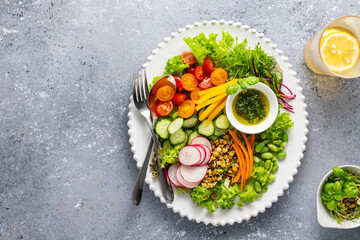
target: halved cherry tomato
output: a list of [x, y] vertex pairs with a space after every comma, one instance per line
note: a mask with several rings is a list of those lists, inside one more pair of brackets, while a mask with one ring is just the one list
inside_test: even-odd
[[202, 89], [198, 87], [196, 89], [191, 92], [190, 97], [193, 101], [198, 100], [200, 99], [199, 92], [203, 90]]
[[184, 89], [188, 91], [194, 91], [198, 84], [198, 81], [193, 74], [189, 73], [187, 73], [182, 76], [181, 81]]
[[175, 75], [173, 75], [174, 79], [175, 79], [176, 85], [178, 92], [182, 92], [184, 90], [183, 87], [182, 83], [181, 82], [181, 78], [179, 76]]
[[211, 82], [210, 77], [206, 77], [203, 81], [199, 83], [199, 87], [202, 89], [206, 89], [210, 88], [213, 84]]
[[210, 77], [211, 81], [212, 84], [216, 85], [220, 85], [226, 82], [228, 78], [228, 76], [227, 72], [223, 69], [222, 68], [218, 68], [214, 70]]
[[156, 95], [159, 100], [164, 102], [169, 101], [174, 97], [175, 93], [174, 89], [168, 85], [165, 85], [158, 89]]
[[164, 102], [160, 102], [157, 104], [156, 111], [159, 115], [163, 116], [167, 116], [173, 109], [173, 105], [172, 101], [168, 101]]
[[194, 114], [195, 110], [195, 103], [191, 100], [186, 100], [179, 106], [178, 110], [178, 114], [179, 112], [180, 117], [184, 118], [188, 118], [192, 116]]
[[190, 66], [196, 63], [197, 60], [193, 53], [188, 51], [184, 51], [181, 55], [182, 60], [184, 63], [189, 65]]
[[212, 58], [210, 57], [206, 57], [204, 60], [203, 64], [203, 68], [205, 72], [211, 74], [215, 69], [215, 64]]
[[201, 65], [197, 67], [196, 68], [194, 72], [195, 77], [200, 81], [204, 80], [206, 76], [206, 74], [204, 70], [203, 71], [203, 66]]
[[184, 100], [188, 97], [187, 94], [177, 93], [176, 93], [173, 98], [174, 99], [172, 99], [174, 103], [178, 106], [180, 106], [183, 101], [186, 101]]
[[195, 70], [195, 67], [192, 67], [188, 68], [184, 71], [187, 73], [189, 73], [194, 74]]
[[159, 117], [158, 113], [156, 111], [157, 104], [161, 101], [157, 100], [156, 96], [154, 94], [150, 94], [148, 102], [150, 109], [154, 117], [157, 118]]

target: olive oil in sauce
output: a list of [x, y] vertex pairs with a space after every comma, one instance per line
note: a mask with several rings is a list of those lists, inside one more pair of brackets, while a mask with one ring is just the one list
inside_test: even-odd
[[[269, 113], [270, 107], [269, 100], [263, 92], [254, 89], [250, 89], [246, 92], [240, 92], [235, 98], [233, 102], [232, 109], [235, 117], [241, 124], [248, 125], [255, 125], [259, 124], [265, 120]], [[241, 112], [240, 114], [237, 112]]]

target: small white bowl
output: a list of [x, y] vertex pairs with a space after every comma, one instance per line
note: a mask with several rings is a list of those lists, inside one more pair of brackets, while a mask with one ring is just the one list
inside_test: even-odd
[[250, 134], [254, 134], [262, 132], [269, 128], [272, 125], [276, 118], [278, 113], [278, 102], [275, 93], [271, 89], [271, 88], [266, 85], [262, 83], [258, 83], [254, 85], [246, 87], [249, 89], [255, 89], [265, 94], [269, 102], [270, 107], [269, 112], [265, 120], [260, 123], [256, 125], [245, 125], [239, 122], [235, 117], [232, 108], [235, 97], [243, 90], [240, 89], [235, 95], [231, 95], [227, 98], [226, 107], [226, 113], [229, 120], [232, 125], [238, 130], [245, 133]]
[[[348, 229], [355, 228], [360, 226], [360, 220], [356, 219], [352, 221], [348, 220], [342, 220], [341, 224], [338, 224], [336, 219], [331, 217], [329, 210], [322, 204], [321, 199], [321, 194], [324, 184], [327, 180], [329, 176], [333, 174], [333, 173], [332, 169], [331, 171], [327, 173], [321, 181], [318, 188], [317, 195], [317, 217], [319, 224], [323, 227], [327, 228]], [[360, 168], [359, 166], [351, 165], [344, 165], [339, 167], [350, 172], [356, 175], [360, 175]]]

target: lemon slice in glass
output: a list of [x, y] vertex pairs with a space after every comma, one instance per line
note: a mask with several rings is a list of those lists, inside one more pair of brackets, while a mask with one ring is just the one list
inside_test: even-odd
[[360, 55], [359, 51], [359, 44], [358, 40], [347, 32], [341, 31], [335, 29], [331, 29], [327, 32], [325, 31], [323, 36], [321, 40], [320, 50], [321, 56], [324, 62], [332, 71], [340, 73], [340, 72], [344, 72], [352, 68], [356, 63]]

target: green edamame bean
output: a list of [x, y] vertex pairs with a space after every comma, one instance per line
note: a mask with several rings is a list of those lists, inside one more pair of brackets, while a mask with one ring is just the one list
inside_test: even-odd
[[282, 148], [285, 148], [287, 146], [287, 142], [283, 142], [281, 145]]
[[271, 164], [272, 164], [270, 160], [267, 160], [264, 164], [264, 168], [268, 170], [269, 168], [270, 170]]
[[257, 181], [255, 181], [254, 186], [256, 192], [259, 193], [262, 191], [261, 184]]
[[347, 176], [343, 179], [347, 182], [349, 182], [353, 181], [353, 178], [351, 176]]
[[274, 140], [272, 143], [278, 146], [281, 146], [283, 142], [282, 140]]
[[338, 167], [333, 167], [333, 174], [337, 177], [342, 178], [340, 177], [344, 177], [346, 176], [346, 172], [342, 169]]
[[261, 139], [266, 139], [267, 138], [267, 134], [265, 133], [261, 133], [260, 136]]
[[255, 152], [260, 153], [265, 146], [265, 143], [263, 142], [258, 143], [255, 147]]
[[286, 155], [286, 152], [280, 152], [277, 154], [277, 158], [280, 160], [286, 157], [287, 153]]
[[324, 191], [328, 193], [332, 192], [333, 190], [334, 183], [326, 183], [323, 188]]
[[265, 146], [260, 153], [264, 153], [269, 151], [269, 148]]
[[269, 178], [268, 179], [268, 183], [269, 183], [273, 182], [276, 178], [276, 175], [274, 174], [270, 174]]
[[344, 185], [344, 193], [345, 193], [347, 197], [352, 198], [356, 197], [359, 193], [359, 190], [355, 183], [351, 182], [346, 182]]
[[288, 136], [286, 132], [284, 132], [283, 137], [283, 142], [288, 142]]
[[267, 143], [268, 148], [272, 151], [277, 152], [278, 151], [278, 147], [273, 144], [269, 143], [268, 145]]
[[273, 166], [271, 171], [274, 173], [278, 170], [279, 166], [280, 165], [275, 165]]
[[266, 153], [262, 153], [261, 156], [262, 159], [270, 159], [274, 157], [272, 153], [268, 152], [264, 152]]
[[255, 156], [254, 157], [254, 162], [257, 163], [261, 162], [262, 161], [259, 157]]
[[335, 209], [336, 207], [336, 201], [334, 200], [332, 200], [326, 203], [327, 208], [331, 211]]
[[333, 190], [337, 193], [338, 193], [342, 191], [342, 186], [340, 182], [341, 181], [336, 181], [333, 186]]

